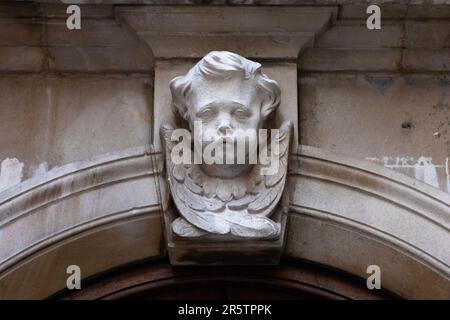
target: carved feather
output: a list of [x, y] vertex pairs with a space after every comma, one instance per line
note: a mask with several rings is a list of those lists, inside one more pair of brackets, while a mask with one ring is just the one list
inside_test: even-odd
[[184, 218], [178, 217], [173, 221], [172, 225], [172, 229], [174, 233], [183, 237], [199, 237], [204, 235], [208, 233], [194, 226], [190, 223], [185, 220]]
[[171, 151], [176, 142], [171, 141], [171, 135], [174, 127], [169, 124], [162, 125], [161, 136], [163, 137], [166, 151], [166, 163], [170, 186], [175, 204], [180, 214], [186, 221], [177, 220], [176, 229], [180, 232], [187, 232], [191, 236], [195, 235], [185, 226], [188, 222], [195, 227], [208, 232], [218, 234], [225, 234], [230, 233], [237, 236], [246, 237], [269, 237], [279, 234], [279, 225], [268, 218], [278, 202], [284, 189], [289, 151], [289, 143], [292, 126], [291, 122], [284, 122], [279, 131], [271, 140], [279, 143], [278, 153], [274, 150], [268, 150], [274, 152], [271, 156], [279, 162], [278, 170], [272, 175], [263, 176], [263, 183], [261, 183], [260, 170], [263, 165], [257, 165], [252, 172], [241, 185], [237, 183], [231, 184], [206, 176], [198, 177], [199, 172], [192, 171], [193, 167], [182, 165], [174, 165], [170, 157]]
[[[285, 121], [279, 129], [278, 133], [273, 136], [272, 139], [279, 143], [279, 147], [278, 152], [275, 152], [270, 156], [279, 161], [279, 167], [275, 174], [271, 175], [266, 175], [264, 178], [264, 188], [260, 189], [258, 194], [254, 201], [248, 205], [247, 209], [250, 214], [257, 214], [261, 216], [269, 216], [272, 212], [281, 197], [284, 187], [286, 178], [287, 166], [288, 162], [290, 137], [292, 130], [292, 123], [289, 121]], [[259, 165], [256, 169], [260, 170], [260, 168], [265, 166]]]
[[256, 196], [252, 195], [248, 195], [244, 197], [236, 200], [234, 200], [232, 201], [227, 204], [227, 207], [232, 210], [239, 210], [246, 209], [249, 203], [250, 203], [254, 200]]
[[[190, 179], [186, 174], [186, 167], [183, 165], [174, 165], [170, 158], [171, 150], [175, 144], [171, 139], [172, 132], [175, 128], [169, 124], [166, 124], [161, 127], [161, 135], [164, 139], [166, 151], [166, 161], [167, 171], [169, 175], [169, 183], [173, 196], [174, 202], [180, 213], [188, 222], [201, 229], [212, 233], [225, 234], [230, 232], [229, 224], [218, 214], [212, 211], [218, 211], [224, 208], [224, 203], [217, 199], [203, 197], [197, 194], [188, 188], [184, 182]], [[191, 188], [194, 188], [191, 184]]]
[[230, 230], [233, 235], [243, 237], [269, 237], [278, 235], [280, 226], [276, 223], [268, 218], [265, 217], [247, 214], [241, 214], [237, 215], [232, 213], [226, 215], [226, 220], [231, 223]]

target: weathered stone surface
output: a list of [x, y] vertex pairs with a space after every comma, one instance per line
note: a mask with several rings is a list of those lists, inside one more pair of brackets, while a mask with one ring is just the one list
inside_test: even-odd
[[34, 17], [38, 16], [40, 11], [39, 8], [39, 4], [36, 2], [23, 2], [5, 1], [0, 2], [0, 18], [27, 18]]
[[448, 299], [450, 295], [450, 246], [439, 245], [450, 241], [450, 235], [448, 227], [450, 223], [450, 195], [408, 177], [367, 162], [346, 157], [320, 149], [300, 146], [298, 158], [293, 157], [290, 167], [294, 176], [291, 177], [291, 223], [287, 242], [286, 255], [318, 262], [344, 270], [363, 278], [367, 278], [367, 266], [378, 265], [382, 271], [382, 287], [409, 299]]
[[116, 9], [117, 17], [132, 30], [136, 31], [137, 35], [151, 47], [155, 57], [164, 59], [183, 58], [200, 58], [212, 50], [224, 50], [236, 52], [250, 58], [295, 59], [301, 50], [312, 45], [315, 36], [324, 31], [336, 15], [337, 7], [304, 7], [280, 8], [274, 12], [271, 8], [263, 7], [254, 8], [220, 7], [209, 7], [205, 6], [193, 7], [150, 7], [140, 8], [124, 6]]
[[[82, 19], [89, 19], [110, 18], [114, 18], [114, 9], [113, 5], [109, 4], [102, 4], [97, 1], [93, 4], [81, 4], [80, 7], [82, 15]], [[70, 3], [64, 4], [60, 2], [53, 4], [41, 4], [41, 13], [49, 18], [62, 18], [67, 19], [68, 15], [67, 13], [67, 9], [70, 4], [75, 4], [76, 1], [70, 1]]]
[[[448, 172], [449, 138], [448, 19], [450, 15], [448, 0], [420, 1], [382, 1], [382, 17], [391, 33], [365, 33], [366, 0], [246, 1], [226, 2], [254, 9], [251, 5], [272, 5], [264, 9], [271, 18], [255, 25], [252, 47], [232, 35], [218, 36], [229, 29], [239, 34], [239, 24], [227, 25], [215, 7], [214, 19], [199, 20], [193, 27], [207, 32], [212, 22], [218, 37], [204, 47], [193, 45], [180, 55], [182, 35], [160, 44], [167, 57], [182, 59], [156, 62], [155, 107], [153, 111], [151, 67], [144, 69], [152, 48], [137, 56], [143, 38], [153, 36], [147, 29], [141, 39], [115, 14], [124, 8], [104, 6], [82, 7], [87, 29], [74, 34], [64, 31], [64, 7], [59, 0], [43, 0], [32, 3], [10, 2], [0, 4], [0, 73], [1, 120], [0, 125], [0, 162], [9, 159], [0, 173], [0, 185], [8, 177], [1, 199], [15, 198], [11, 201], [0, 200], [0, 254], [7, 253], [8, 269], [0, 274], [1, 298], [43, 298], [65, 287], [66, 266], [80, 260], [84, 278], [125, 264], [163, 254], [159, 211], [165, 190], [164, 181], [146, 176], [148, 169], [162, 163], [160, 157], [123, 167], [108, 159], [79, 175], [58, 167], [56, 176], [49, 174], [48, 169], [108, 152], [148, 143], [157, 136], [158, 116], [167, 111], [168, 92], [161, 90], [172, 77], [183, 73], [194, 57], [216, 45], [226, 50], [230, 44], [261, 59], [268, 67], [267, 74], [288, 89], [282, 93], [283, 118], [299, 113], [301, 142], [322, 148], [316, 153], [300, 151], [304, 161], [293, 167], [292, 226], [287, 238], [288, 256], [328, 265], [360, 277], [367, 277], [366, 266], [379, 263], [383, 271], [383, 287], [406, 298], [448, 298], [449, 283], [448, 238], [448, 195], [437, 190], [450, 191]], [[293, 13], [286, 22], [271, 15], [280, 5], [342, 5], [330, 10], [333, 19], [312, 36], [317, 41], [299, 42], [298, 27], [314, 26], [312, 19], [301, 20]], [[128, 0], [106, 1], [101, 3], [190, 4], [189, 10], [198, 13], [195, 0]], [[299, 79], [297, 83], [296, 49], [321, 44], [327, 47], [310, 49], [300, 56]], [[46, 46], [45, 27], [50, 30], [55, 49]], [[269, 28], [284, 24], [289, 27], [292, 36], [286, 37], [284, 30]], [[382, 169], [383, 165], [410, 175], [417, 179], [410, 179], [392, 170]], [[399, 45], [397, 36], [406, 21]], [[323, 149], [330, 149], [334, 156], [326, 156]], [[146, 76], [136, 76], [133, 72], [149, 72]], [[339, 152], [353, 158], [336, 158]], [[221, 0], [213, 0], [210, 4], [226, 4]], [[42, 75], [18, 75], [43, 71]], [[252, 28], [251, 18], [244, 26]], [[22, 240], [16, 234], [26, 234]], [[152, 213], [145, 211], [149, 204]]]
[[424, 47], [429, 48], [450, 48], [450, 22], [446, 21], [438, 22], [415, 22], [406, 22], [406, 36], [405, 45], [408, 47], [420, 48]]
[[162, 159], [149, 147], [139, 147], [103, 155], [86, 161], [72, 163], [52, 170], [14, 187], [0, 194], [0, 299], [42, 299], [66, 286], [67, 266], [75, 264], [81, 267], [83, 278], [115, 267], [150, 257], [163, 255], [162, 234], [160, 215], [160, 190], [156, 189], [158, 175], [162, 169]]
[[[67, 275], [67, 267], [75, 262], [81, 267], [83, 279], [126, 264], [152, 257], [162, 256], [161, 248], [160, 217], [155, 213], [148, 216], [134, 219], [118, 224], [111, 224], [79, 234], [76, 238], [61, 241], [49, 251], [33, 256], [19, 264], [13, 272], [4, 274], [0, 278], [0, 299], [45, 299], [66, 287]], [[128, 232], [133, 229], [133, 233]]]
[[82, 22], [81, 30], [69, 30], [66, 25], [66, 20], [61, 20], [51, 21], [48, 26], [47, 35], [47, 43], [51, 46], [84, 46], [107, 47], [125, 47], [130, 46], [134, 47], [136, 44], [135, 40], [126, 30], [122, 28], [113, 20], [90, 20], [87, 19]]
[[131, 72], [150, 73], [153, 65], [153, 59], [143, 50], [139, 48], [135, 48], [127, 54], [122, 54], [125, 48], [121, 49], [108, 47], [50, 47], [49, 52], [52, 57], [49, 66], [49, 70], [69, 72]]
[[[367, 3], [361, 4], [350, 3], [348, 4], [343, 4], [340, 9], [339, 14], [339, 19], [342, 20], [350, 19], [353, 20], [365, 21], [369, 15], [366, 12], [368, 5]], [[405, 4], [391, 2], [385, 4], [379, 5], [382, 13], [382, 17], [383, 21], [387, 21], [384, 19], [403, 19], [412, 6], [409, 6]]]
[[434, 185], [449, 193], [449, 177], [445, 167], [446, 160], [449, 156], [450, 131], [448, 125], [450, 119], [449, 102], [449, 83], [446, 75], [415, 75], [367, 74], [308, 74], [300, 77], [300, 125], [301, 143], [331, 150], [363, 159], [378, 158], [382, 164], [383, 157], [391, 157], [388, 164], [393, 165], [402, 163], [401, 158], [412, 157], [414, 162], [408, 164], [414, 166], [420, 157], [431, 157], [433, 164], [441, 167], [432, 168], [429, 174], [434, 177]]
[[419, 48], [415, 49], [407, 49], [403, 51], [403, 55], [402, 66], [404, 70], [411, 71], [415, 71], [424, 72], [431, 71], [446, 72], [450, 71], [450, 49], [432, 49], [428, 48], [426, 49]]
[[[367, 276], [366, 269], [369, 264], [377, 264], [387, 272], [383, 273], [383, 288], [407, 298], [442, 299], [448, 298], [450, 281], [448, 267], [449, 247], [436, 245], [448, 239], [448, 209], [449, 195], [412, 179], [364, 161], [339, 156], [314, 148], [302, 147], [298, 150], [300, 159], [294, 156], [291, 162], [291, 199], [292, 223], [287, 240], [287, 253], [289, 257], [305, 259], [329, 265], [361, 277]], [[76, 261], [81, 265], [84, 278], [136, 260], [161, 257], [161, 223], [157, 214], [142, 214], [138, 209], [122, 214], [111, 216], [98, 221], [102, 227], [94, 222], [81, 225], [76, 229], [71, 229], [72, 236], [62, 239], [56, 235], [46, 239], [33, 255], [15, 264], [16, 268], [0, 274], [1, 298], [45, 298], [66, 286], [66, 267]], [[138, 156], [140, 152], [129, 153], [113, 158], [104, 158], [99, 161], [89, 163], [97, 168], [86, 176], [75, 174], [75, 181], [86, 182], [78, 185], [94, 193], [98, 190], [97, 183], [110, 190], [112, 186], [130, 182], [130, 188], [137, 180], [133, 177], [138, 177], [149, 169], [145, 162], [128, 161]], [[158, 190], [164, 190], [164, 185], [155, 182], [146, 184], [149, 189], [134, 189], [129, 195], [133, 198], [161, 199], [158, 195]], [[64, 177], [71, 171], [62, 170], [51, 177], [61, 183], [61, 188], [75, 196], [79, 189], [70, 190], [71, 176]], [[28, 223], [30, 232], [37, 232], [48, 227], [44, 224]], [[103, 176], [106, 180], [95, 182], [92, 173], [104, 171], [111, 173]], [[32, 181], [43, 190], [47, 189], [49, 181], [43, 178]], [[63, 221], [70, 222], [72, 215], [58, 214], [59, 224]], [[32, 215], [28, 214], [21, 217], [23, 227]], [[32, 192], [21, 194], [25, 198], [33, 196]], [[59, 199], [62, 206], [70, 196]], [[143, 159], [150, 154], [141, 150]], [[111, 183], [119, 178], [120, 184]], [[104, 199], [101, 191], [96, 195]], [[43, 196], [40, 201], [47, 201]]]
[[[401, 20], [406, 18], [411, 19], [446, 19], [450, 18], [450, 6], [443, 4], [443, 0], [441, 4], [432, 5], [428, 4], [406, 4], [396, 1], [396, 3], [392, 2], [379, 5], [382, 13], [382, 18], [384, 22], [386, 19]], [[341, 6], [339, 15], [339, 19], [358, 19], [363, 20], [367, 19], [368, 15], [366, 12], [368, 4], [367, 3], [363, 4], [348, 3]], [[377, 1], [378, 4], [381, 1]]]
[[432, 19], [450, 19], [450, 6], [448, 2], [445, 5], [445, 1], [441, 1], [440, 5], [436, 0], [437, 4], [433, 5], [426, 4], [424, 5], [412, 5], [408, 6], [408, 18], [419, 19], [429, 18]]
[[313, 48], [305, 51], [299, 58], [299, 66], [300, 72], [305, 71], [313, 72], [327, 71], [331, 72], [338, 71], [346, 71], [350, 72], [354, 71], [379, 72], [388, 72], [397, 71], [401, 62], [401, 49], [385, 49], [381, 48], [369, 49], [368, 48], [360, 49], [347, 48], [337, 49]]
[[323, 36], [319, 38], [315, 45], [316, 48], [374, 48], [378, 49], [388, 47], [401, 47], [402, 41], [403, 27], [399, 24], [383, 24], [382, 29], [380, 30], [368, 30], [364, 23], [363, 25], [337, 25], [326, 32]]
[[184, 7], [169, 6], [161, 7], [145, 7], [141, 8], [124, 6], [117, 8], [117, 13], [127, 21], [133, 29], [139, 31], [158, 32], [163, 34], [195, 32], [216, 33], [240, 33], [245, 32], [249, 33], [264, 32], [316, 32], [323, 28], [324, 23], [337, 12], [336, 7], [300, 7], [280, 8], [275, 11], [271, 8], [257, 7], [253, 8], [247, 7], [210, 7], [206, 6]]
[[37, 47], [30, 47], [26, 46], [22, 47], [6, 46], [8, 47], [0, 46], [0, 59], [1, 63], [0, 72], [6, 71], [7, 72], [38, 72], [42, 69], [44, 61], [45, 53], [43, 48]]
[[24, 163], [24, 179], [31, 177], [37, 172], [40, 165], [44, 163], [50, 168], [109, 152], [148, 144], [152, 120], [151, 105], [152, 79], [148, 76], [123, 77], [119, 76], [84, 76], [72, 77], [36, 76], [1, 76], [0, 81], [0, 99], [2, 103], [2, 121], [0, 121], [0, 159], [15, 158]]
[[209, 52], [215, 50], [232, 50], [244, 56], [251, 58], [275, 59], [292, 60], [296, 58], [301, 50], [306, 47], [310, 47], [312, 43], [311, 34], [289, 35], [285, 33], [281, 33], [254, 35], [248, 35], [244, 38], [237, 35], [192, 35], [188, 37], [184, 35], [168, 35], [162, 37], [158, 35], [148, 34], [144, 32], [140, 34], [152, 49], [155, 56], [162, 59], [200, 58]]
[[22, 21], [15, 19], [0, 19], [0, 46], [39, 46], [42, 42], [43, 32], [43, 28], [40, 23], [29, 20]]
[[5, 158], [0, 164], [0, 193], [5, 190], [21, 182], [23, 174], [23, 164], [18, 159], [14, 158]]

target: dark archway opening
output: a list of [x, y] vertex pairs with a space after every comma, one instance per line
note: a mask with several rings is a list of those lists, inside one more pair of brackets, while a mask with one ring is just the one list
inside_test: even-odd
[[317, 265], [301, 261], [284, 260], [279, 266], [200, 266], [174, 267], [169, 264], [167, 260], [158, 261], [148, 261], [123, 267], [88, 279], [82, 283], [82, 290], [73, 291], [63, 290], [49, 299], [175, 299], [187, 300], [191, 299], [214, 300], [218, 299], [225, 300], [305, 299], [392, 299], [399, 298], [382, 290], [368, 290], [365, 281], [346, 274]]

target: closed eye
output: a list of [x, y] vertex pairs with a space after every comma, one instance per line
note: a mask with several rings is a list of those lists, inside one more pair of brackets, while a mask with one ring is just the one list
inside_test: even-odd
[[243, 119], [245, 119], [251, 116], [251, 113], [247, 110], [240, 108], [239, 108], [234, 111], [234, 115], [238, 118]]
[[207, 120], [212, 119], [215, 115], [215, 111], [210, 108], [205, 108], [197, 113], [197, 116], [202, 119]]

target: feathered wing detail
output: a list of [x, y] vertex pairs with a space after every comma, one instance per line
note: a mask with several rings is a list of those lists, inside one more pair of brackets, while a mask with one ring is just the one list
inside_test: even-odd
[[196, 227], [181, 217], [177, 217], [172, 223], [172, 229], [175, 234], [181, 235], [184, 237], [188, 237], [193, 238], [202, 236], [207, 234], [207, 232]]
[[231, 234], [241, 237], [260, 238], [274, 237], [279, 235], [280, 228], [280, 224], [273, 221], [267, 217], [244, 213], [238, 214], [231, 212], [227, 212], [226, 216], [226, 220], [230, 223], [230, 230]]
[[166, 123], [161, 128], [161, 135], [164, 141], [166, 153], [166, 168], [168, 176], [169, 185], [172, 193], [175, 204], [183, 218], [194, 226], [211, 233], [222, 234], [230, 233], [230, 226], [217, 212], [224, 208], [224, 203], [217, 199], [204, 197], [197, 192], [202, 190], [193, 184], [184, 183], [191, 179], [187, 178], [186, 170], [189, 166], [181, 164], [174, 164], [171, 158], [171, 152], [176, 143], [171, 139], [172, 133], [175, 129], [170, 123]]
[[[267, 165], [258, 164], [246, 178], [249, 186], [235, 184], [231, 187], [224, 184], [220, 181], [215, 185], [214, 179], [202, 177], [211, 180], [208, 184], [199, 185], [195, 176], [197, 174], [191, 165], [174, 164], [171, 158], [171, 152], [176, 143], [170, 139], [174, 128], [171, 124], [162, 125], [161, 132], [165, 145], [166, 155], [166, 165], [169, 183], [175, 204], [181, 216], [173, 222], [172, 229], [175, 233], [185, 237], [194, 237], [203, 235], [204, 231], [215, 234], [226, 234], [230, 233], [236, 236], [253, 238], [278, 236], [280, 229], [280, 224], [275, 222], [268, 218], [272, 213], [282, 194], [285, 183], [289, 151], [289, 143], [292, 126], [291, 122], [284, 122], [277, 133], [271, 137], [271, 145], [278, 143], [279, 148], [269, 149], [270, 158], [272, 162]], [[273, 174], [263, 176], [261, 181], [260, 171], [273, 165], [273, 161], [277, 161], [278, 167]], [[211, 190], [207, 190], [206, 186], [210, 186]]]
[[247, 209], [248, 213], [263, 216], [269, 216], [279, 201], [284, 189], [286, 179], [289, 153], [290, 138], [292, 130], [292, 123], [289, 121], [285, 121], [275, 135], [271, 137], [271, 144], [268, 148], [273, 144], [278, 143], [278, 150], [269, 150], [271, 161], [269, 165], [266, 165], [258, 164], [254, 170], [268, 169], [269, 166], [274, 165], [273, 161], [278, 161], [278, 167], [273, 174], [264, 175], [264, 183], [261, 184], [259, 192], [253, 201], [248, 205]]

